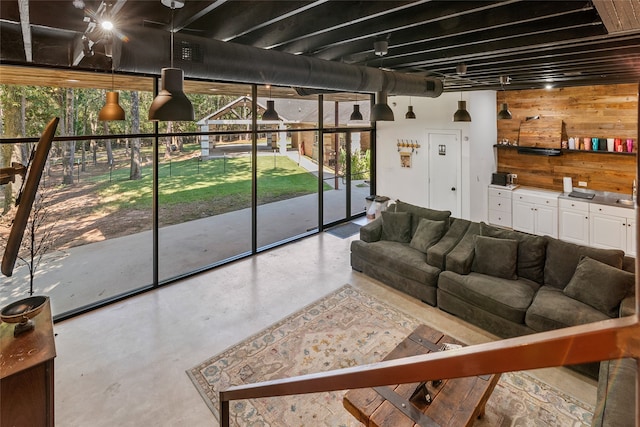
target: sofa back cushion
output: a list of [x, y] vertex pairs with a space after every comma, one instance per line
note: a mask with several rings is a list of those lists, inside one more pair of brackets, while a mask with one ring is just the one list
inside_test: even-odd
[[573, 276], [580, 259], [583, 255], [617, 268], [621, 269], [623, 265], [624, 254], [623, 250], [603, 249], [584, 246], [562, 241], [545, 235], [547, 242], [546, 258], [544, 272], [544, 284], [550, 286], [560, 289], [564, 289]]
[[382, 218], [382, 227], [381, 240], [393, 241], [403, 243], [408, 243], [411, 239], [410, 231], [411, 227], [411, 218], [410, 214], [402, 212], [393, 212], [383, 211], [381, 216]]
[[421, 207], [397, 200], [395, 204], [395, 212], [406, 212], [412, 215], [411, 236], [413, 236], [419, 224], [421, 218], [424, 218], [435, 221], [445, 221], [445, 233], [449, 226], [449, 219], [451, 215], [451, 211], [442, 211]]
[[474, 260], [472, 266], [472, 271], [492, 276], [513, 280], [518, 278], [516, 272], [518, 252], [518, 241], [511, 239], [505, 239], [476, 235], [474, 248], [475, 254]]
[[547, 242], [544, 237], [531, 235], [526, 233], [494, 227], [482, 222], [480, 224], [480, 235], [504, 239], [510, 239], [518, 241], [517, 275], [524, 278], [534, 281], [540, 284], [544, 284], [544, 277], [545, 259]]
[[586, 256], [582, 256], [573, 276], [563, 291], [565, 295], [582, 302], [600, 311], [610, 317], [617, 317], [620, 303], [631, 291], [635, 282], [635, 274], [608, 265]]

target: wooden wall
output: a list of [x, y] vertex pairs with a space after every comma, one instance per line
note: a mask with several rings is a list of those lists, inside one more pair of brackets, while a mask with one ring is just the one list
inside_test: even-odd
[[497, 121], [498, 142], [506, 138], [511, 142], [518, 141], [520, 126], [526, 117], [538, 115], [555, 126], [558, 120], [562, 120], [567, 137], [632, 138], [635, 142], [634, 154], [627, 154], [565, 150], [561, 156], [553, 157], [520, 154], [512, 147], [497, 147], [498, 171], [517, 173], [519, 184], [562, 191], [562, 177], [571, 176], [576, 187], [578, 180], [588, 182], [588, 188], [596, 190], [630, 193], [632, 182], [636, 175], [636, 153], [638, 149], [638, 84], [590, 86], [544, 90], [499, 91], [497, 95], [497, 111], [502, 103], [507, 102], [514, 119]]

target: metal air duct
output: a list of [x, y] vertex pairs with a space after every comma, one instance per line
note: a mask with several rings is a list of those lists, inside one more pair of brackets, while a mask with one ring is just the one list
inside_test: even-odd
[[[437, 79], [330, 61], [226, 42], [179, 34], [173, 34], [177, 53], [181, 54], [181, 58], [174, 58], [174, 64], [184, 70], [185, 77], [217, 80], [242, 83], [267, 84], [349, 92], [362, 92], [373, 93], [383, 91], [395, 95], [438, 97], [443, 91], [442, 81]], [[169, 52], [170, 36], [168, 32], [149, 28], [139, 28], [128, 32], [129, 41], [125, 43], [119, 42], [121, 49], [114, 50], [114, 59], [118, 70], [138, 73], [159, 74], [161, 64], [169, 63]], [[120, 55], [116, 58], [118, 50]]]

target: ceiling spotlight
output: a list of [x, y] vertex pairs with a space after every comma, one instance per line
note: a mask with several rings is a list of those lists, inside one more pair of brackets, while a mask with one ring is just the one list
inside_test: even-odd
[[104, 20], [103, 22], [102, 20], [101, 26], [104, 30], [109, 31], [113, 30], [114, 26], [112, 22], [109, 20]]
[[374, 42], [374, 49], [375, 55], [379, 56], [383, 56], [387, 54], [388, 52], [388, 41], [386, 40], [378, 40]]
[[463, 63], [459, 63], [456, 67], [456, 73], [459, 75], [465, 75], [467, 71], [467, 65]]

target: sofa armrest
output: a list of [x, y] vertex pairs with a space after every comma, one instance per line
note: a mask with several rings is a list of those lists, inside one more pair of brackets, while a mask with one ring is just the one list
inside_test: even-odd
[[635, 387], [637, 371], [637, 365], [634, 358], [601, 361], [598, 381], [596, 405], [592, 422], [592, 427], [635, 427], [635, 416], [636, 392]]
[[380, 240], [382, 232], [382, 218], [380, 217], [365, 225], [360, 228], [360, 240], [368, 243], [378, 241]]
[[454, 219], [448, 230], [441, 239], [427, 250], [427, 263], [444, 271], [446, 266], [446, 255], [452, 251], [464, 236], [471, 223], [470, 221], [462, 219]]
[[619, 313], [619, 317], [623, 317], [628, 316], [635, 314], [635, 295], [631, 295], [623, 299], [620, 305]]
[[466, 233], [456, 246], [446, 255], [446, 270], [465, 275], [470, 273], [475, 253], [475, 247], [474, 236], [480, 234], [480, 223], [472, 222], [467, 229]]

